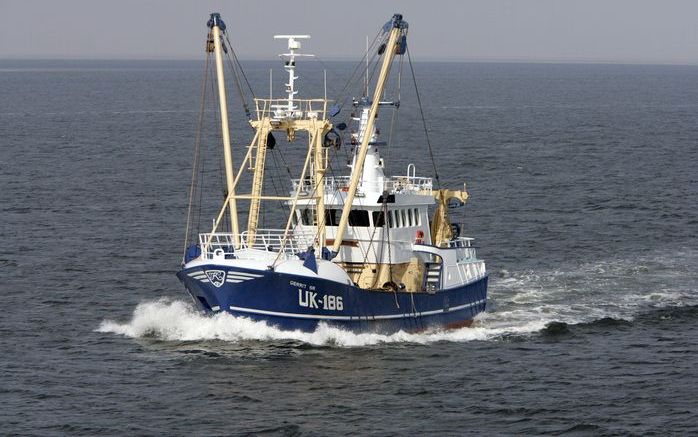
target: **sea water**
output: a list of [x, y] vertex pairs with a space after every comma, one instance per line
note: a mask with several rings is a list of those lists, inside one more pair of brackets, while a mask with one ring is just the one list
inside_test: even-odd
[[[351, 333], [323, 325], [313, 333], [289, 332], [224, 313], [209, 318], [198, 314], [174, 275], [181, 260], [203, 65], [199, 62], [51, 61], [1, 61], [0, 66], [0, 230], [0, 282], [4, 303], [0, 337], [2, 370], [0, 427], [5, 433], [62, 434], [467, 434], [657, 434], [698, 432], [698, 414], [694, 388], [698, 382], [698, 219], [698, 67], [625, 65], [416, 63], [415, 68], [441, 185], [457, 188], [465, 181], [471, 197], [464, 211], [464, 235], [475, 237], [479, 256], [486, 260], [490, 278], [488, 310], [468, 329], [387, 335]], [[404, 89], [396, 130], [385, 156], [390, 174], [405, 174], [408, 163], [415, 163], [418, 175], [434, 176], [413, 90]], [[208, 227], [222, 196], [215, 110], [208, 99], [201, 148], [213, 157], [204, 170], [199, 230]], [[353, 66], [347, 63], [310, 64], [298, 83], [303, 97], [313, 97], [327, 68], [331, 95], [341, 89]], [[285, 166], [294, 166], [304, 152], [278, 138], [275, 165], [282, 175], [268, 179], [268, 186], [286, 190]], [[250, 135], [231, 83], [230, 94], [236, 160]], [[265, 98], [269, 63], [244, 63], [255, 93]], [[261, 216], [267, 227], [280, 218], [277, 210], [265, 209]], [[381, 110], [384, 137], [388, 135], [390, 112]], [[347, 169], [337, 165], [331, 170], [339, 175]]]

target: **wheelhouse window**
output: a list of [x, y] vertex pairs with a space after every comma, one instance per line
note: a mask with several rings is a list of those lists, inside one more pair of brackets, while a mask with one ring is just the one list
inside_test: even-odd
[[315, 224], [314, 221], [314, 210], [312, 209], [302, 209], [301, 212], [301, 221], [303, 225], [307, 226], [311, 226]]
[[[397, 210], [383, 211], [351, 210], [349, 214], [348, 221], [349, 226], [364, 227], [382, 227], [386, 226], [386, 217], [388, 227], [392, 228], [396, 228], [420, 226], [422, 222], [419, 208], [410, 208]], [[311, 208], [298, 210], [298, 215], [302, 224], [306, 226], [311, 226], [316, 225], [315, 214], [315, 210]], [[340, 221], [342, 210], [329, 208], [325, 210], [325, 226], [338, 226]]]
[[383, 211], [374, 211], [372, 212], [373, 220], [373, 226], [376, 227], [384, 227], [385, 225], [385, 216]]
[[328, 226], [338, 226], [342, 211], [337, 209], [326, 209], [325, 212], [325, 225]]
[[[423, 223], [420, 216], [420, 210], [417, 208], [408, 208], [410, 209], [389, 210], [387, 215], [388, 225], [391, 228], [412, 227], [419, 226]], [[376, 219], [378, 212], [374, 212], [374, 226], [380, 226], [385, 225], [383, 221], [381, 225], [376, 225], [378, 219]]]
[[370, 226], [370, 222], [369, 215], [367, 210], [351, 210], [349, 214], [348, 221], [350, 226], [366, 227]]

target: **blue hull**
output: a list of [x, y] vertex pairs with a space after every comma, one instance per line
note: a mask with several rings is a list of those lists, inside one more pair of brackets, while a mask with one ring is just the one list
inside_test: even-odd
[[437, 291], [433, 293], [421, 292], [411, 293], [368, 290], [323, 279], [270, 271], [249, 270], [209, 264], [181, 270], [177, 275], [193, 298], [200, 310], [208, 313], [227, 312], [231, 314], [265, 322], [285, 330], [314, 331], [321, 322], [356, 332], [370, 332], [391, 333], [401, 330], [411, 332], [434, 328], [452, 328], [470, 325], [475, 316], [486, 310], [487, 276], [460, 287]]

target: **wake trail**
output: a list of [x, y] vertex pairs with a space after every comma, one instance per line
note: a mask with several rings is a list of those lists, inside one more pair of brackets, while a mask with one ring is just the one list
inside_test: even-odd
[[401, 331], [390, 335], [374, 333], [355, 333], [323, 324], [311, 333], [281, 330], [265, 323], [224, 313], [208, 316], [200, 314], [189, 302], [182, 300], [161, 299], [143, 302], [136, 307], [130, 320], [125, 322], [105, 320], [97, 327], [98, 332], [116, 334], [134, 338], [154, 338], [167, 341], [198, 341], [219, 340], [231, 342], [251, 341], [295, 341], [318, 346], [329, 345], [343, 347], [369, 346], [378, 344], [403, 343], [427, 344], [437, 342], [458, 342], [494, 340], [513, 335], [531, 335], [545, 329], [549, 324], [561, 322], [568, 325], [583, 324], [605, 319], [631, 321], [639, 314], [652, 309], [698, 305], [698, 275], [693, 268], [698, 257], [695, 252], [680, 253], [669, 256], [658, 256], [628, 260], [618, 259], [581, 264], [567, 269], [541, 272], [527, 271], [510, 273], [503, 271], [491, 275], [487, 312], [478, 316], [471, 327], [454, 330], [411, 333]]

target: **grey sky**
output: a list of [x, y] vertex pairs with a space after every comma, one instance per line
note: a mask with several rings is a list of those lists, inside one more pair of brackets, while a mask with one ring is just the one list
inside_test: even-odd
[[211, 11], [221, 11], [235, 47], [241, 57], [271, 59], [279, 52], [280, 44], [271, 38], [274, 33], [310, 33], [314, 38], [304, 48], [324, 58], [360, 58], [366, 35], [372, 35], [395, 12], [402, 12], [410, 23], [411, 51], [416, 59], [574, 61], [583, 61], [698, 64], [698, 0], [578, 0], [483, 0], [333, 1], [267, 0], [262, 1], [104, 0], [0, 0], [0, 58], [74, 58], [199, 59], [202, 55], [206, 19]]

